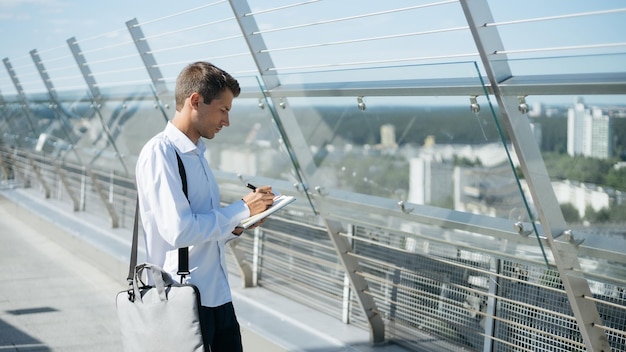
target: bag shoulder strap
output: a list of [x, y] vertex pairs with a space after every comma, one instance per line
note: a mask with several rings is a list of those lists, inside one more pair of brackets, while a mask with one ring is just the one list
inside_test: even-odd
[[129, 266], [129, 270], [127, 278], [128, 283], [132, 286], [134, 277], [134, 269], [137, 263], [137, 253], [138, 231], [139, 205], [138, 198], [137, 194], [135, 214], [133, 229], [133, 235], [131, 247], [130, 261]]
[[[185, 277], [190, 274], [189, 268], [189, 264], [188, 247], [179, 248], [178, 255], [179, 253], [179, 268], [177, 274], [181, 276], [181, 285]], [[178, 164], [179, 172], [182, 182], [183, 191], [188, 201], [189, 201], [188, 192], [186, 172], [183, 163], [177, 151], [176, 154]]]
[[[134, 269], [137, 264], [138, 238], [139, 201], [137, 195], [134, 221], [133, 228], [133, 235], [131, 249], [129, 268], [129, 272], [126, 280], [132, 285], [134, 274]], [[190, 274], [189, 269], [188, 247], [179, 248], [179, 269], [177, 274], [181, 276], [181, 284], [183, 281], [184, 277]], [[175, 151], [177, 159], [179, 172], [182, 182], [183, 191], [189, 202], [186, 172], [183, 164], [178, 152]]]

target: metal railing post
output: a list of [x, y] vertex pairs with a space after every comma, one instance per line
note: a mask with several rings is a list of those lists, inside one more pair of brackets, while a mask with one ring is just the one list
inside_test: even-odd
[[484, 329], [485, 333], [484, 337], [483, 352], [489, 352], [493, 351], [493, 338], [495, 335], [495, 321], [493, 317], [495, 317], [497, 313], [497, 302], [501, 262], [500, 259], [493, 258], [490, 262], [490, 271], [496, 274], [489, 276], [488, 289], [488, 296], [486, 305]]
[[[350, 322], [351, 310], [352, 306], [351, 301], [352, 287], [350, 283], [351, 279], [348, 273], [344, 273], [343, 291], [342, 304], [342, 321], [347, 324], [351, 323]], [[354, 225], [349, 225], [347, 235], [352, 249], [354, 248], [354, 244], [353, 237], [355, 233], [355, 229]]]
[[[98, 116], [102, 127], [106, 135], [109, 142], [114, 149], [117, 156], [127, 176], [128, 173], [128, 169], [124, 160], [123, 156], [119, 151], [114, 139], [108, 126], [105, 122], [100, 109], [103, 99], [94, 77], [84, 57], [76, 39], [74, 37], [67, 39], [67, 43], [71, 51], [87, 85], [91, 94], [92, 104], [94, 110]], [[99, 155], [99, 152], [90, 163], [93, 163]]]
[[127, 27], [139, 54], [149, 75], [153, 85], [153, 92], [156, 103], [162, 114], [166, 122], [169, 121], [168, 115], [163, 104], [163, 98], [168, 92], [167, 86], [153, 54], [141, 28], [136, 18], [135, 18], [126, 22]]
[[[307, 198], [313, 211], [318, 214], [322, 202], [314, 202], [313, 197], [305, 180], [305, 176], [320, 177], [317, 173], [317, 167], [310, 152], [303, 133], [290, 106], [284, 99], [272, 95], [270, 91], [280, 86], [280, 80], [273, 69], [275, 66], [261, 34], [253, 34], [259, 32], [257, 23], [253, 16], [248, 15], [251, 11], [247, 1], [229, 1], [229, 2], [260, 74], [265, 88], [264, 94], [269, 94], [273, 104], [269, 108], [273, 110], [275, 123], [280, 133], [293, 164], [294, 170], [303, 188], [303, 193]], [[385, 328], [383, 320], [377, 310], [375, 302], [368, 293], [368, 285], [365, 279], [358, 274], [360, 266], [354, 256], [349, 256], [352, 251], [351, 244], [340, 233], [345, 232], [339, 222], [323, 218], [329, 236], [349, 278], [357, 298], [368, 321], [370, 329], [370, 339], [373, 345], [385, 343]]]
[[10, 178], [9, 175], [9, 168], [6, 164], [4, 160], [4, 158], [1, 152], [0, 153], [0, 168], [2, 172], [2, 176], [1, 179], [3, 180], [7, 180]]
[[[503, 95], [499, 84], [513, 76], [507, 61], [503, 58], [495, 59], [494, 54], [505, 49], [496, 27], [484, 25], [494, 22], [487, 0], [477, 1], [460, 0], [463, 10], [490, 82], [491, 88], [500, 108], [506, 130], [514, 146], [523, 173], [536, 207], [561, 280], [587, 349], [591, 351], [611, 351], [606, 333], [600, 328], [603, 324], [595, 303], [585, 297], [593, 297], [589, 284], [581, 272], [580, 263], [577, 256], [578, 249], [575, 239], [570, 235], [537, 143], [535, 142], [528, 118], [518, 110], [518, 102], [516, 97]], [[562, 234], [566, 241], [555, 241]]]
[[158, 96], [161, 96], [168, 91], [161, 72], [154, 56], [139, 24], [136, 18], [131, 19], [125, 23], [141, 58], [145, 66], [155, 88]]
[[27, 156], [21, 157], [23, 156], [18, 156], [17, 148], [15, 148], [13, 157], [16, 162], [18, 159], [22, 160], [20, 164], [15, 163], [14, 171], [16, 172], [23, 181], [22, 186], [24, 188], [30, 188], [31, 184], [29, 168], [23, 165], [29, 161]]
[[59, 99], [51, 79], [36, 49], [32, 49], [30, 53], [32, 59], [49, 94], [51, 108], [54, 112], [55, 116], [58, 118], [60, 126], [66, 137], [68, 142], [71, 146], [71, 148], [75, 155], [78, 162], [82, 164], [80, 156], [75, 147], [77, 140], [72, 131], [71, 123], [59, 107], [60, 103]]
[[253, 280], [253, 272], [251, 266], [246, 262], [245, 258], [245, 254], [243, 250], [237, 247], [238, 240], [229, 242], [230, 248], [236, 261], [239, 270], [242, 278], [244, 288], [252, 287], [254, 283]]
[[80, 196], [80, 210], [84, 211], [86, 208], [86, 198], [87, 194], [86, 189], [87, 189], [86, 172], [86, 168], [83, 166], [81, 174]]
[[44, 195], [46, 199], [50, 198], [50, 192], [51, 194], [50, 188], [47, 184], [46, 180], [43, 177], [41, 173], [39, 165], [36, 164], [32, 158], [28, 157], [29, 163], [33, 172], [42, 186], [44, 190]]
[[73, 204], [73, 211], [78, 211], [80, 208], [80, 203], [79, 198], [77, 198], [74, 191], [72, 190], [70, 185], [67, 179], [67, 177], [59, 162], [55, 162], [54, 165], [58, 176], [67, 193], [71, 199]]
[[262, 238], [263, 238], [261, 229], [258, 227], [254, 229], [254, 237], [252, 257], [252, 285], [257, 287], [259, 276], [259, 269], [261, 266], [261, 255], [263, 242], [262, 244]]
[[20, 105], [21, 109], [25, 116], [31, 132], [34, 136], [38, 137], [40, 135], [40, 131], [36, 122], [29, 108], [29, 104], [24, 90], [8, 58], [4, 58], [3, 62], [8, 73], [15, 87], [18, 94], [18, 98]]
[[[4, 130], [4, 134], [14, 135], [14, 133], [16, 133], [18, 129], [14, 126], [14, 122], [12, 116], [13, 114], [9, 113], [9, 112], [7, 108], [7, 104], [1, 91], [0, 92], [0, 111], [2, 114], [4, 118], [7, 130]], [[19, 146], [19, 140], [15, 140], [18, 144]], [[7, 144], [7, 141], [3, 141], [4, 144]]]
[[93, 185], [97, 192], [102, 202], [105, 206], [109, 214], [111, 222], [111, 228], [119, 228], [119, 217], [112, 204], [108, 200], [107, 194], [102, 186], [99, 181], [98, 177], [95, 172], [90, 172]]

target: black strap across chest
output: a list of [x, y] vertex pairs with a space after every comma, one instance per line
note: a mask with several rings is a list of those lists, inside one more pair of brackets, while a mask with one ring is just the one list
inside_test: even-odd
[[[128, 283], [132, 283], [134, 275], [134, 269], [137, 264], [138, 231], [139, 207], [138, 196], [137, 194], [137, 199], [133, 229], [133, 236], [131, 248], [129, 271], [127, 279]], [[179, 257], [179, 266], [177, 274], [181, 276], [181, 282], [182, 284], [185, 277], [190, 274], [189, 269], [189, 262], [188, 247], [178, 249]], [[183, 192], [188, 200], [189, 202], [186, 172], [183, 163], [177, 151], [176, 154], [179, 172], [182, 183]]]

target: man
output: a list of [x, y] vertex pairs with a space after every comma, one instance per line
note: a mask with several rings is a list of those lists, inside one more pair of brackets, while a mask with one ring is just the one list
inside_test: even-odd
[[[233, 307], [225, 260], [225, 246], [227, 242], [236, 238], [242, 233], [243, 229], [237, 226], [243, 219], [263, 211], [274, 202], [271, 187], [259, 187], [239, 200], [225, 207], [221, 207], [217, 182], [204, 156], [205, 146], [201, 137], [211, 139], [224, 127], [229, 127], [229, 114], [233, 99], [240, 94], [239, 84], [232, 76], [210, 63], [196, 62], [184, 68], [177, 78], [175, 91], [176, 111], [172, 120], [168, 122], [164, 130], [148, 141], [140, 153], [136, 167], [136, 178], [142, 222], [145, 234], [148, 262], [160, 266], [177, 280], [178, 258], [178, 248], [189, 247], [189, 267], [192, 274], [187, 282], [197, 286], [201, 295], [201, 324], [206, 346], [210, 346], [213, 352], [242, 350], [240, 330]], [[183, 192], [176, 153], [180, 156], [185, 169], [188, 187], [188, 200]]]

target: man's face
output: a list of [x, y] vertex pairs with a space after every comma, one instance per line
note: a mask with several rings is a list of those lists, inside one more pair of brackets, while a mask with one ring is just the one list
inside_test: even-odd
[[212, 100], [210, 104], [205, 104], [204, 99], [200, 96], [198, 101], [197, 116], [197, 129], [201, 137], [211, 139], [224, 127], [229, 127], [229, 112], [232, 106], [232, 102], [234, 98], [233, 94], [229, 89], [225, 89], [219, 96]]

